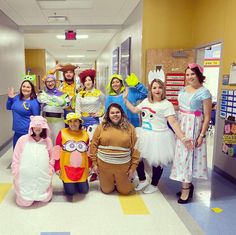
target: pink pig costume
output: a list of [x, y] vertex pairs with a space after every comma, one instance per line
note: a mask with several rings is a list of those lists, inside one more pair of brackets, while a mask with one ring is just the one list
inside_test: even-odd
[[[47, 202], [52, 198], [52, 182], [53, 168], [54, 162], [52, 158], [52, 148], [53, 146], [48, 125], [46, 119], [40, 116], [31, 116], [30, 118], [31, 120], [28, 134], [21, 137], [18, 141], [14, 150], [13, 156], [12, 167], [13, 181], [16, 194], [16, 202], [18, 206], [26, 207], [32, 205], [34, 201], [38, 201]], [[41, 138], [37, 143], [35, 139], [31, 136], [33, 133], [32, 127], [40, 127], [46, 129], [46, 138]]]

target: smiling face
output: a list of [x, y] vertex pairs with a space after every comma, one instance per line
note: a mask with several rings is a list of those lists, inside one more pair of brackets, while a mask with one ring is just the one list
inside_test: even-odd
[[86, 90], [91, 90], [93, 87], [93, 81], [90, 76], [87, 76], [85, 79], [84, 86]]
[[36, 136], [40, 136], [41, 132], [42, 134], [43, 128], [39, 127], [32, 127], [32, 129], [33, 131]]
[[78, 119], [73, 119], [68, 121], [69, 128], [73, 131], [78, 131], [80, 128], [80, 120]]
[[114, 92], [119, 93], [120, 90], [122, 86], [122, 84], [120, 80], [116, 78], [114, 78], [113, 80], [112, 78], [111, 86]]
[[121, 117], [122, 117], [120, 109], [119, 109], [115, 107], [111, 107], [110, 111], [109, 112], [109, 117], [111, 121], [114, 125], [119, 125], [120, 121], [121, 121]]
[[32, 88], [31, 84], [27, 81], [26, 81], [22, 83], [21, 88], [21, 90], [20, 88], [22, 95], [23, 93], [24, 98], [29, 98], [30, 97], [32, 92]]
[[75, 74], [73, 70], [69, 70], [67, 71], [66, 71], [63, 73], [65, 82], [70, 85], [74, 83], [74, 76]]
[[163, 86], [157, 82], [154, 82], [152, 85], [151, 89], [151, 93], [152, 95], [153, 101], [161, 101], [163, 98], [162, 99], [163, 95], [164, 90], [163, 92]]
[[54, 89], [56, 85], [56, 83], [55, 79], [51, 78], [48, 78], [45, 83], [47, 88], [50, 90]]
[[189, 68], [188, 68], [185, 73], [185, 76], [187, 84], [189, 84], [189, 85], [194, 87], [197, 86], [201, 85], [197, 76], [196, 73]]

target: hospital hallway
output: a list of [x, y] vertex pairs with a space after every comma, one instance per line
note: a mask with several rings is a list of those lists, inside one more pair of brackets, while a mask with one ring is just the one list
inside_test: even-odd
[[[179, 234], [183, 235], [188, 234], [230, 235], [236, 234], [235, 214], [236, 208], [236, 186], [213, 171], [209, 167], [209, 181], [203, 181], [199, 180], [193, 182], [196, 189], [194, 193], [193, 199], [190, 203], [183, 205], [177, 204], [177, 199], [175, 195], [181, 185], [173, 181], [168, 178], [170, 173], [170, 166], [165, 168], [163, 176], [159, 184], [159, 191], [152, 194], [135, 193], [129, 196], [122, 196], [115, 193], [109, 195], [105, 195], [100, 191], [98, 181], [90, 183], [90, 189], [88, 194], [84, 196], [78, 195], [71, 197], [65, 196], [63, 192], [63, 185], [56, 174], [53, 178], [53, 198], [48, 204], [40, 203], [34, 203], [30, 208], [21, 208], [16, 205], [14, 191], [12, 185], [12, 179], [10, 166], [12, 155], [12, 147], [10, 143], [5, 149], [1, 151], [0, 164], [0, 235], [80, 235], [84, 234], [97, 235], [103, 235], [107, 234], [116, 235], [152, 235], [161, 234], [166, 235]], [[208, 136], [208, 147], [209, 165], [210, 167], [213, 147], [213, 136]]]

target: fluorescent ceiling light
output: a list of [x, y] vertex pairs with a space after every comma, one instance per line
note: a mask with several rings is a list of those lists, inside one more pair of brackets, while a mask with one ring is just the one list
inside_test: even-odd
[[56, 16], [48, 16], [48, 22], [50, 23], [61, 22], [59, 23], [63, 22], [66, 22], [67, 21], [67, 17], [65, 16], [60, 16], [54, 15]]
[[76, 35], [76, 39], [87, 39], [88, 37], [88, 35]]
[[[76, 35], [76, 39], [87, 39], [88, 37], [88, 35]], [[65, 40], [65, 34], [60, 34], [62, 35], [56, 35], [56, 38], [59, 39]]]
[[41, 9], [77, 9], [89, 9], [93, 8], [93, 2], [88, 0], [84, 1], [85, 0], [37, 0], [37, 2], [39, 5]]
[[81, 58], [85, 57], [85, 55], [67, 55], [68, 58]]
[[65, 35], [56, 35], [56, 38], [59, 39], [64, 39], [65, 41]]
[[77, 62], [79, 63], [70, 63], [73, 65], [82, 65], [86, 63]]

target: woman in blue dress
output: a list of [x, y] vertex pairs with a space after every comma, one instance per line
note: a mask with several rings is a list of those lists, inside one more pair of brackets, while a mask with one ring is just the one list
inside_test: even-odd
[[211, 106], [212, 104], [211, 95], [208, 89], [203, 86], [205, 78], [203, 75], [203, 68], [197, 64], [193, 63], [189, 64], [185, 72], [186, 81], [188, 85], [181, 90], [180, 90], [178, 98], [179, 104], [179, 108], [178, 117], [182, 131], [185, 133], [186, 138], [192, 139], [195, 146], [194, 150], [186, 150], [186, 149], [181, 141], [177, 139], [174, 160], [170, 178], [182, 182], [182, 191], [176, 194], [179, 196], [178, 203], [188, 203], [192, 198], [194, 187], [192, 183], [192, 178], [207, 179], [207, 160], [206, 141], [205, 137], [211, 117]]

